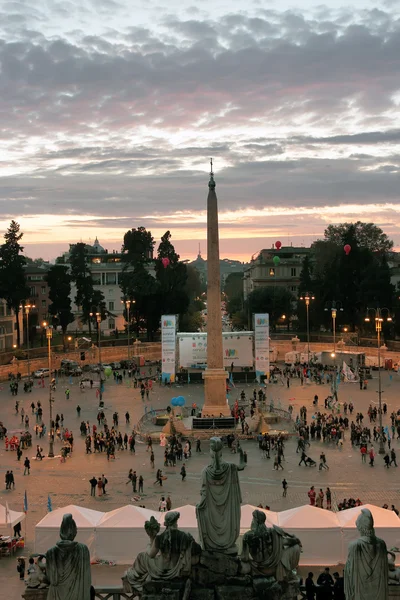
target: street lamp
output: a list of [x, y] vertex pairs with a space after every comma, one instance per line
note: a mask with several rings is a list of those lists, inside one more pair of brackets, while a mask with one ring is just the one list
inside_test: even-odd
[[100, 329], [101, 321], [101, 313], [99, 312], [95, 312], [97, 313], [90, 312], [90, 317], [96, 317], [97, 327], [98, 347], [99, 355], [99, 359], [100, 371], [101, 369], [102, 362], [101, 359], [101, 333]]
[[377, 334], [378, 352], [378, 389], [379, 411], [380, 442], [379, 445], [379, 454], [385, 454], [385, 446], [383, 438], [382, 406], [381, 372], [380, 355], [380, 348], [381, 346], [380, 339], [382, 327], [382, 322], [384, 321], [383, 314], [382, 316], [383, 311], [387, 314], [386, 319], [389, 322], [393, 321], [388, 308], [378, 308], [367, 308], [367, 316], [365, 318], [365, 322], [370, 322], [370, 318], [368, 315], [371, 311], [375, 316], [375, 326]]
[[130, 308], [131, 304], [135, 304], [135, 300], [130, 301], [132, 300], [126, 299], [128, 300], [121, 300], [121, 304], [124, 304], [126, 308], [127, 314], [127, 326], [128, 324], [127, 331], [128, 338], [127, 343], [127, 352], [128, 360], [129, 362], [130, 354]]
[[52, 392], [52, 372], [51, 349], [51, 342], [53, 333], [53, 329], [45, 321], [42, 326], [46, 329], [46, 335], [48, 346], [48, 358], [49, 380], [49, 419], [50, 423], [49, 430], [49, 446], [48, 457], [54, 458], [54, 437], [53, 418], [52, 407], [53, 403]]
[[[334, 375], [332, 385], [332, 391], [335, 399], [338, 400], [337, 387], [336, 349], [336, 324], [337, 310], [344, 312], [340, 302], [333, 301], [326, 303], [331, 305], [330, 309], [331, 311], [332, 320], [333, 328], [332, 326], [333, 334], [333, 342], [334, 346], [333, 353], [330, 354], [334, 360]], [[326, 306], [324, 310], [327, 311], [329, 310], [329, 306]]]
[[31, 375], [30, 368], [30, 356], [29, 335], [29, 314], [31, 310], [32, 309], [36, 308], [35, 304], [23, 304], [25, 305], [20, 305], [20, 308], [25, 310], [26, 320], [26, 325], [27, 345], [27, 349], [28, 371], [28, 378], [30, 379]]
[[306, 306], [307, 326], [307, 341], [308, 367], [310, 364], [310, 341], [309, 320], [309, 308], [310, 302], [311, 300], [315, 300], [315, 296], [311, 293], [309, 292], [305, 292], [305, 294], [300, 297], [300, 300], [304, 301]]

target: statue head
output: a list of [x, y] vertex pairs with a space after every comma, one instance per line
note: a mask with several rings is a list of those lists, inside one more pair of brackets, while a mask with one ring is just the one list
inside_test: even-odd
[[75, 522], [71, 514], [65, 514], [63, 517], [60, 529], [60, 536], [61, 540], [73, 541], [77, 534], [77, 527]]
[[153, 539], [159, 532], [160, 530], [160, 525], [158, 521], [156, 520], [154, 516], [150, 516], [150, 520], [146, 521], [144, 526], [146, 532], [149, 537]]
[[180, 513], [176, 511], [172, 511], [165, 514], [164, 525], [168, 528], [177, 528], [177, 523], [180, 517]]
[[362, 509], [361, 512], [356, 521], [356, 526], [361, 536], [371, 536], [375, 535], [374, 526], [374, 522], [373, 517], [369, 509]]
[[220, 457], [222, 454], [223, 444], [221, 438], [217, 437], [212, 437], [210, 440], [210, 451], [212, 456], [216, 455]]
[[259, 532], [264, 531], [267, 529], [265, 524], [266, 520], [266, 516], [264, 512], [258, 510], [254, 510], [252, 514], [253, 517], [251, 526], [251, 530], [255, 532]]

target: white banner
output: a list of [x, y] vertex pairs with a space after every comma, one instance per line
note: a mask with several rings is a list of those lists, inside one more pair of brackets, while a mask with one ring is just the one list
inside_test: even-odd
[[257, 380], [261, 382], [261, 375], [269, 376], [270, 369], [269, 358], [269, 352], [270, 348], [269, 339], [269, 314], [254, 314], [254, 328], [255, 350], [255, 367]]
[[162, 348], [162, 381], [167, 383], [174, 380], [175, 376], [176, 348], [176, 315], [162, 315], [161, 320]]
[[[232, 363], [238, 367], [253, 367], [253, 336], [252, 332], [241, 332], [235, 333], [225, 332], [222, 334], [223, 340], [223, 351], [224, 367], [230, 367]], [[179, 365], [183, 368], [205, 368], [207, 361], [207, 334], [199, 333], [191, 334], [178, 334], [179, 356]]]

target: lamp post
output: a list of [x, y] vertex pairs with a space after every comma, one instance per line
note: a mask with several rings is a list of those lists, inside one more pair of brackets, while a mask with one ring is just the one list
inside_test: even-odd
[[[330, 307], [332, 320], [333, 340], [334, 347], [331, 355], [334, 360], [334, 375], [332, 385], [332, 391], [335, 399], [338, 400], [337, 385], [337, 378], [336, 355], [336, 326], [337, 310], [343, 311], [343, 309], [340, 302], [333, 301], [327, 304], [331, 305]], [[327, 311], [329, 310], [329, 306], [326, 306], [324, 310]]]
[[101, 369], [102, 362], [101, 357], [101, 332], [100, 328], [101, 322], [101, 315], [100, 311], [95, 313], [91, 312], [90, 317], [96, 316], [97, 328], [98, 348], [99, 355], [99, 359], [100, 371]]
[[35, 304], [25, 304], [20, 306], [20, 308], [24, 309], [26, 318], [26, 326], [27, 346], [27, 350], [28, 372], [28, 378], [30, 379], [31, 375], [30, 368], [30, 354], [29, 333], [29, 314], [31, 310], [32, 309], [36, 308]]
[[51, 342], [53, 333], [53, 329], [45, 321], [42, 326], [46, 328], [46, 335], [48, 346], [48, 357], [49, 379], [49, 437], [49, 446], [48, 457], [54, 458], [54, 439], [53, 418], [52, 405], [53, 407], [52, 388], [52, 372], [51, 349]]
[[300, 297], [300, 300], [304, 301], [306, 306], [307, 329], [307, 345], [308, 363], [308, 367], [310, 364], [310, 341], [309, 320], [309, 307], [311, 300], [315, 300], [315, 296], [314, 296], [309, 292], [305, 292], [305, 294]]
[[130, 354], [130, 310], [131, 304], [135, 304], [135, 300], [131, 300], [127, 299], [128, 300], [121, 300], [121, 303], [125, 305], [127, 313], [127, 337], [128, 335], [127, 344], [127, 356], [129, 362]]
[[385, 454], [385, 446], [383, 438], [382, 404], [381, 370], [380, 355], [382, 323], [384, 320], [382, 314], [384, 310], [387, 314], [386, 320], [391, 323], [392, 319], [389, 309], [385, 308], [378, 308], [367, 308], [367, 316], [365, 319], [366, 322], [370, 322], [370, 317], [369, 319], [368, 313], [371, 312], [375, 314], [375, 328], [377, 333], [378, 353], [378, 390], [379, 412], [380, 441], [379, 444], [379, 454]]

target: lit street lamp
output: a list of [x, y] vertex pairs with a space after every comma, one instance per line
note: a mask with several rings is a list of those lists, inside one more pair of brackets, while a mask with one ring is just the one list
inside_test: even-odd
[[308, 363], [308, 367], [310, 364], [310, 341], [309, 320], [309, 308], [310, 302], [311, 300], [315, 300], [315, 296], [311, 293], [309, 292], [305, 292], [305, 294], [300, 297], [300, 300], [304, 301], [306, 306], [307, 326], [307, 345]]
[[27, 350], [28, 372], [28, 376], [29, 380], [31, 378], [30, 363], [30, 355], [29, 334], [29, 314], [31, 310], [32, 309], [36, 308], [35, 304], [25, 304], [20, 306], [21, 309], [24, 309], [26, 317], [26, 326], [27, 346]]
[[[334, 398], [338, 401], [337, 384], [337, 379], [336, 356], [336, 324], [337, 310], [343, 311], [343, 309], [340, 302], [333, 301], [326, 303], [331, 305], [330, 309], [332, 318], [333, 330], [333, 343], [334, 345], [333, 352], [331, 355], [334, 360], [334, 373], [332, 385], [332, 390]], [[330, 310], [328, 306], [323, 310], [327, 311]]]
[[101, 328], [100, 330], [101, 322], [101, 315], [100, 311], [95, 313], [91, 312], [90, 314], [89, 312], [90, 317], [96, 317], [97, 327], [98, 346], [99, 358], [99, 367], [100, 371], [99, 376], [100, 379], [99, 384], [99, 389], [100, 391], [99, 398], [100, 404], [102, 401], [102, 397], [103, 375], [102, 371], [101, 348]]
[[52, 406], [53, 408], [52, 387], [52, 372], [51, 349], [51, 342], [53, 333], [53, 329], [45, 321], [42, 326], [46, 329], [46, 334], [48, 346], [48, 358], [49, 380], [49, 419], [50, 423], [49, 430], [49, 446], [48, 457], [54, 458], [54, 438], [53, 417]]
[[385, 308], [377, 308], [367, 308], [367, 317], [365, 317], [365, 322], [370, 322], [370, 318], [368, 315], [369, 311], [375, 314], [375, 326], [377, 334], [378, 352], [378, 389], [379, 411], [379, 425], [380, 431], [379, 454], [385, 454], [385, 446], [383, 436], [382, 407], [382, 398], [381, 377], [381, 373], [380, 352], [381, 346], [380, 339], [382, 327], [382, 323], [384, 320], [382, 313], [384, 310], [387, 315], [386, 320], [391, 323], [392, 319], [389, 309]]

